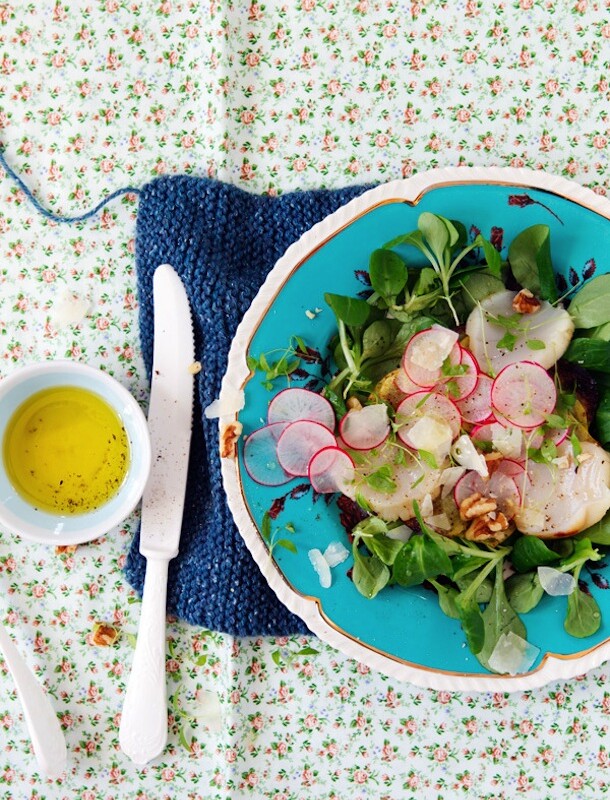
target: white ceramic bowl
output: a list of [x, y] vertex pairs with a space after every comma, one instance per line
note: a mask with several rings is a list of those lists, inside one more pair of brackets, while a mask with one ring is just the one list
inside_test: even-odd
[[54, 514], [36, 508], [23, 499], [12, 485], [6, 471], [3, 458], [0, 453], [0, 529], [33, 541], [54, 545], [74, 545], [93, 540], [106, 533], [126, 519], [140, 501], [149, 474], [151, 461], [151, 448], [146, 418], [134, 397], [116, 380], [103, 371], [81, 363], [60, 360], [37, 363], [17, 370], [0, 381], [0, 443], [4, 442], [5, 429], [14, 412], [33, 394], [54, 386], [74, 386], [91, 391], [103, 398], [118, 414], [124, 426], [129, 441], [130, 457], [127, 473], [119, 489], [106, 503], [91, 511], [75, 515]]

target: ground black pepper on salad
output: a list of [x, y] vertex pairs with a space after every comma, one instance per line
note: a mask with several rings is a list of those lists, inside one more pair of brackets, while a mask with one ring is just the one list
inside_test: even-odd
[[[278, 486], [298, 476], [307, 477], [316, 493], [336, 495], [357, 510], [348, 543], [353, 562], [350, 573], [355, 589], [372, 601], [385, 587], [423, 585], [436, 591], [441, 610], [461, 625], [469, 648], [487, 670], [513, 674], [527, 670], [539, 652], [527, 640], [525, 617], [547, 594], [566, 597], [565, 631], [581, 639], [595, 634], [601, 623], [600, 609], [580, 577], [582, 569], [594, 569], [610, 539], [610, 428], [610, 275], [595, 275], [596, 265], [590, 261], [581, 279], [571, 274], [571, 285], [557, 280], [552, 265], [549, 227], [541, 224], [525, 229], [510, 243], [506, 261], [493, 241], [455, 221], [424, 211], [415, 231], [399, 236], [371, 254], [367, 272], [368, 292], [357, 296], [324, 295], [337, 321], [337, 331], [329, 345], [331, 371], [320, 391], [292, 386], [277, 393], [269, 404], [267, 424], [246, 436], [243, 462], [254, 481]], [[274, 378], [291, 375], [316, 352], [295, 336], [294, 346], [274, 362], [269, 354], [249, 359], [250, 369], [263, 371], [267, 388], [275, 388]], [[328, 584], [328, 571], [344, 559], [335, 546], [311, 562]]]

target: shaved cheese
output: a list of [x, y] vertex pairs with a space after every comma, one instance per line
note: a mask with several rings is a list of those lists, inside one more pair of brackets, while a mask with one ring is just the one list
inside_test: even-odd
[[349, 555], [349, 551], [340, 541], [332, 541], [327, 547], [324, 552], [323, 556], [330, 568], [336, 567], [347, 559]]
[[451, 428], [447, 422], [432, 416], [425, 415], [416, 421], [409, 429], [408, 435], [410, 444], [416, 449], [427, 451], [434, 454], [439, 458], [443, 458], [448, 454], [452, 438], [452, 433]]
[[453, 489], [458, 481], [466, 471], [466, 467], [458, 466], [456, 467], [450, 467], [444, 470], [441, 474], [440, 483], [443, 487], [442, 492], [442, 498], [446, 497]]
[[496, 450], [506, 457], [511, 458], [517, 458], [521, 453], [523, 442], [522, 433], [518, 428], [514, 427], [503, 428], [494, 424], [492, 432], [492, 445]]
[[539, 566], [537, 571], [540, 583], [545, 592], [551, 596], [565, 596], [570, 594], [576, 589], [576, 581], [573, 575], [569, 573], [565, 573], [551, 567], [545, 566]]
[[483, 477], [488, 477], [489, 474], [487, 464], [483, 456], [475, 448], [470, 438], [467, 434], [462, 434], [456, 441], [451, 449], [451, 455], [457, 463], [466, 468], [477, 472]]
[[528, 671], [535, 661], [540, 652], [539, 648], [535, 647], [514, 632], [510, 631], [501, 635], [488, 660], [489, 667], [496, 673], [514, 675]]
[[430, 337], [422, 337], [414, 342], [411, 353], [411, 359], [413, 364], [429, 371], [440, 369], [454, 346], [458, 338], [458, 334], [455, 332], [438, 325], [433, 325], [432, 328], [436, 333], [434, 340]]
[[320, 550], [315, 548], [308, 551], [309, 559], [315, 571], [318, 575], [321, 587], [324, 588], [329, 588], [332, 582], [332, 578], [329, 564]]
[[220, 398], [216, 399], [206, 407], [204, 409], [204, 416], [208, 419], [218, 418], [232, 415], [243, 409], [245, 402], [245, 397], [243, 389], [236, 389], [230, 386], [224, 386], [221, 391]]
[[406, 525], [403, 524], [388, 530], [386, 534], [387, 537], [394, 540], [399, 541], [405, 542], [409, 540], [413, 533], [413, 530]]
[[309, 559], [320, 580], [320, 584], [322, 588], [329, 588], [332, 583], [332, 579], [331, 568], [335, 567], [344, 562], [349, 557], [349, 551], [340, 541], [333, 541], [327, 547], [323, 554], [319, 549], [315, 548], [308, 551]]
[[439, 514], [431, 516], [426, 519], [426, 522], [432, 526], [441, 530], [447, 531], [451, 530], [452, 525], [447, 514], [443, 512]]
[[420, 508], [420, 512], [423, 518], [430, 516], [433, 512], [433, 505], [431, 496], [428, 492], [424, 497], [421, 503]]

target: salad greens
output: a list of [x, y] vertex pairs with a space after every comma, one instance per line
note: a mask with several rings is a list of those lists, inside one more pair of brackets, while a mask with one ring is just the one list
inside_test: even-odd
[[[552, 470], [568, 451], [574, 467], [592, 456], [583, 452], [583, 443], [593, 440], [604, 446], [610, 445], [610, 275], [593, 276], [595, 266], [592, 260], [580, 281], [570, 273], [571, 288], [561, 293], [553, 269], [549, 226], [538, 224], [521, 231], [508, 246], [506, 261], [492, 243], [475, 230], [471, 238], [462, 223], [426, 211], [418, 217], [417, 229], [396, 237], [369, 255], [370, 292], [356, 297], [326, 292], [325, 301], [334, 314], [337, 329], [325, 358], [295, 336], [284, 351], [247, 359], [250, 370], [263, 372], [265, 386], [271, 388], [277, 377], [307, 376], [303, 363], [323, 364], [323, 393], [342, 422], [352, 410], [382, 403], [387, 407], [387, 442], [396, 466], [412, 458], [422, 474], [410, 484], [412, 491], [424, 477], [424, 467], [439, 469], [433, 447], [407, 445], [401, 435], [401, 422], [388, 394], [414, 336], [428, 336], [434, 326], [455, 339], [468, 318], [485, 300], [508, 289], [523, 294], [556, 315], [553, 307], [565, 301], [568, 313], [563, 357], [549, 370], [540, 363], [549, 343], [535, 331], [542, 326], [520, 310], [489, 314], [499, 336], [492, 346], [500, 353], [512, 353], [519, 347], [532, 352], [509, 366], [522, 368], [533, 366], [558, 395], [538, 420], [537, 426], [517, 425], [524, 463]], [[442, 612], [460, 623], [470, 650], [487, 669], [498, 669], [498, 654], [507, 640], [528, 645], [524, 617], [550, 594], [566, 594], [564, 629], [579, 639], [593, 635], [601, 625], [601, 611], [580, 575], [587, 569], [599, 587], [610, 585], [593, 571], [603, 556], [598, 547], [610, 547], [610, 514], [575, 535], [544, 538], [521, 533], [514, 524], [490, 529], [484, 537], [468, 536], [467, 525], [449, 533], [431, 522], [431, 495], [426, 513], [403, 485], [401, 490], [412, 504], [412, 519], [388, 521], [373, 510], [366, 498], [368, 489], [391, 496], [398, 491], [396, 472], [382, 459], [377, 463], [373, 444], [371, 458], [350, 500], [355, 510], [349, 532], [353, 562], [351, 577], [357, 590], [369, 600], [390, 587], [423, 586], [436, 594]], [[458, 423], [448, 458], [451, 467], [470, 462], [463, 470], [481, 473], [472, 463], [472, 458], [485, 465], [485, 456], [494, 457], [494, 443], [469, 439], [473, 423], [464, 422], [456, 408]], [[459, 383], [471, 368], [463, 361], [467, 346], [460, 345], [457, 361], [445, 355], [437, 364], [446, 398], [460, 398]], [[270, 514], [264, 515], [262, 534], [271, 552], [276, 546], [294, 551], [294, 543], [272, 527]], [[425, 404], [435, 389], [423, 389], [407, 375], [412, 387], [402, 397]], [[366, 460], [357, 446], [349, 447], [344, 443], [355, 466]], [[570, 592], [550, 590], [549, 575], [569, 586]], [[497, 386], [497, 374], [490, 368], [481, 377]], [[518, 395], [517, 403], [526, 416], [529, 405]], [[456, 500], [462, 522], [469, 520]], [[419, 366], [426, 371], [426, 354]]]
[[[480, 232], [468, 243], [465, 225], [425, 211], [419, 216], [417, 230], [397, 237], [371, 254], [369, 264], [371, 294], [365, 299], [327, 293], [324, 298], [336, 317], [338, 333], [330, 344], [336, 368], [323, 393], [342, 414], [353, 397], [360, 403], [380, 402], [374, 394], [379, 381], [399, 366], [405, 346], [413, 334], [437, 324], [453, 327], [462, 325], [470, 311], [485, 298], [514, 284], [553, 304], [560, 300], [553, 269], [548, 225], [535, 225], [521, 232], [509, 245], [507, 262]], [[584, 566], [603, 558], [596, 545], [610, 545], [610, 516], [568, 539], [545, 540], [515, 532], [502, 546], [446, 537], [426, 524], [414, 500], [414, 534], [405, 542], [394, 535], [400, 523], [387, 522], [372, 513], [365, 500], [356, 494], [356, 500], [368, 515], [352, 529], [353, 583], [370, 600], [389, 585], [408, 587], [425, 584], [436, 592], [441, 610], [461, 623], [468, 646], [486, 668], [491, 669], [490, 658], [502, 636], [511, 633], [526, 640], [526, 627], [521, 617], [537, 606], [545, 595], [537, 569], [545, 566], [573, 576], [576, 588], [567, 596], [564, 627], [574, 637], [588, 637], [597, 631], [602, 620], [598, 604], [579, 579]], [[610, 275], [602, 275], [574, 288], [568, 310], [577, 329], [564, 360], [589, 370], [595, 377], [600, 398], [591, 429], [602, 445], [610, 443]], [[575, 433], [577, 392], [563, 388], [558, 378], [559, 403], [543, 425], [545, 432], [570, 426], [574, 457], [581, 446]], [[557, 455], [556, 445], [546, 439], [542, 447], [528, 449], [529, 459], [550, 464]], [[516, 341], [516, 321], [509, 316], [498, 321], [506, 330], [497, 347], [511, 351]], [[392, 492], [391, 478], [380, 469], [366, 477], [370, 486]], [[527, 344], [533, 352], [546, 346], [534, 334]], [[457, 368], [447, 360], [442, 368], [445, 376]], [[414, 264], [413, 253], [426, 259], [425, 265]], [[420, 451], [417, 457], [426, 461], [432, 454]]]

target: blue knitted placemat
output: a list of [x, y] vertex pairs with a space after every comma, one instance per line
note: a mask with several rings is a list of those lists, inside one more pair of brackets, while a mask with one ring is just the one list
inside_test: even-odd
[[[183, 176], [157, 179], [141, 189], [136, 234], [136, 251], [141, 343], [149, 378], [152, 365], [153, 329], [152, 275], [158, 265], [170, 262], [183, 280], [192, 306], [197, 358], [202, 364], [195, 404], [193, 434], [185, 510], [179, 554], [170, 564], [167, 611], [195, 625], [235, 635], [285, 635], [307, 631], [306, 625], [281, 604], [265, 581], [236, 528], [223, 492], [218, 451], [218, 423], [204, 419], [202, 409], [218, 396], [232, 338], [239, 323], [270, 269], [291, 243], [315, 223], [363, 191], [367, 187], [293, 192], [278, 197], [258, 196], [217, 181]], [[139, 552], [139, 537], [135, 535], [124, 570], [129, 581], [141, 593], [146, 562]]]

